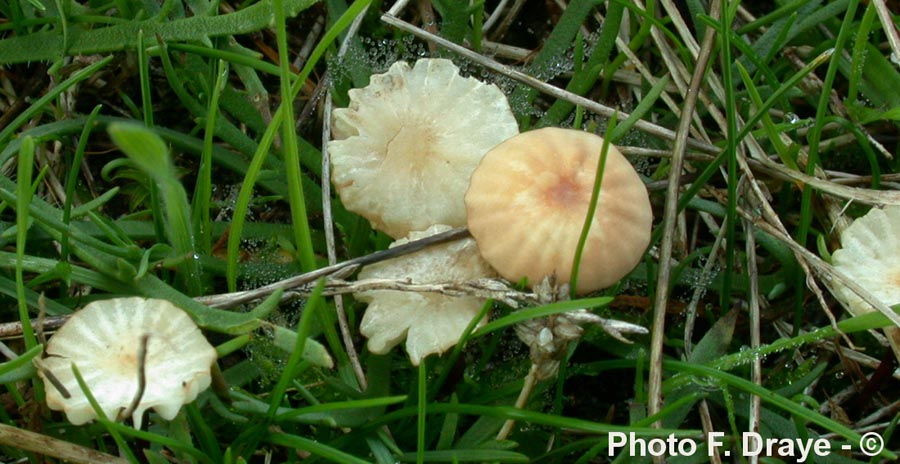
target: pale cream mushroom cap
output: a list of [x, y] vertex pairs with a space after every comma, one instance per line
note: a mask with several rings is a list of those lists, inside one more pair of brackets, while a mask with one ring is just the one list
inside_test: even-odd
[[[383, 290], [377, 290], [358, 293], [354, 295], [358, 300], [369, 303], [361, 322], [360, 331], [368, 340], [367, 348], [375, 354], [385, 354], [405, 339], [407, 353], [413, 365], [417, 365], [429, 354], [442, 353], [456, 344], [466, 327], [479, 312], [485, 302], [484, 298], [447, 296], [442, 294]], [[358, 279], [406, 279], [416, 284], [459, 282], [495, 276], [491, 267], [481, 259], [475, 242], [469, 238], [433, 246], [418, 252], [367, 266], [360, 271]], [[449, 226], [436, 224], [425, 231], [413, 232], [406, 238], [393, 242], [392, 247], [448, 230]]]
[[[900, 206], [888, 206], [882, 209], [874, 207], [865, 215], [855, 220], [841, 234], [841, 247], [832, 254], [832, 261], [835, 268], [868, 291], [886, 305], [891, 306], [900, 303], [900, 236]], [[870, 305], [848, 288], [840, 286], [836, 288], [836, 296], [846, 304], [850, 312], [857, 315], [874, 310]]]
[[[560, 284], [569, 282], [577, 244], [587, 215], [603, 141], [599, 136], [578, 130], [554, 128], [544, 128], [520, 134], [505, 141], [487, 153], [473, 175], [465, 200], [468, 212], [468, 226], [484, 258], [505, 278], [514, 282], [526, 277], [531, 286], [554, 274]], [[584, 249], [576, 291], [580, 294], [609, 287], [626, 275], [638, 264], [650, 241], [653, 215], [646, 188], [634, 168], [611, 144], [608, 151], [598, 204]]]
[[474, 78], [460, 76], [458, 68], [448, 59], [419, 59], [412, 68], [405, 62], [395, 62], [385, 74], [373, 75], [367, 88], [349, 90], [350, 107], [334, 110], [333, 140], [327, 144], [333, 166], [332, 180], [346, 208], [370, 220], [374, 227], [395, 238], [405, 237], [410, 231], [425, 229], [434, 224], [447, 224], [454, 227], [465, 225], [465, 207], [463, 199], [470, 175], [481, 158], [490, 148], [518, 133], [518, 127], [505, 96], [496, 86], [483, 83]]
[[[134, 426], [140, 429], [143, 412], [152, 407], [163, 419], [173, 419], [183, 405], [192, 401], [211, 384], [210, 368], [216, 359], [216, 352], [186, 313], [166, 300], [128, 297], [92, 302], [74, 314], [50, 339], [46, 347], [45, 357], [37, 362], [39, 375], [45, 380], [47, 402], [50, 409], [64, 411], [71, 424], [79, 425], [98, 418], [78, 384], [71, 367], [74, 362], [107, 418], [113, 420], [132, 403], [138, 388], [138, 356], [142, 336], [148, 335], [145, 358], [145, 391], [133, 414]], [[47, 370], [61, 383], [72, 397], [66, 399], [47, 378]]]

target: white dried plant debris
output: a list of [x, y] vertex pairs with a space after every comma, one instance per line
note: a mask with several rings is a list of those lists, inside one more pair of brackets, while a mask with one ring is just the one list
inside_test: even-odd
[[[413, 365], [417, 365], [429, 354], [442, 353], [456, 344], [465, 329], [478, 314], [486, 300], [478, 297], [464, 296], [450, 296], [438, 293], [408, 292], [389, 290], [375, 290], [354, 294], [358, 300], [369, 303], [361, 323], [360, 331], [368, 340], [368, 348], [372, 353], [385, 354], [406, 338], [406, 351]], [[494, 276], [494, 271], [481, 259], [474, 240], [467, 238], [427, 248], [418, 252], [367, 266], [360, 271], [359, 280], [407, 278], [410, 283], [423, 284], [442, 282], [462, 282]], [[411, 233], [407, 238], [395, 241], [392, 247], [450, 229], [447, 225], [435, 225], [424, 231]]]
[[[516, 335], [529, 347], [531, 360], [535, 367], [535, 374], [537, 381], [554, 377], [558, 371], [560, 362], [569, 343], [582, 337], [585, 325], [590, 324], [598, 325], [611, 336], [624, 343], [632, 343], [623, 335], [630, 334], [646, 334], [650, 332], [645, 328], [628, 322], [602, 318], [585, 309], [578, 309], [546, 317], [527, 320], [515, 326]], [[535, 286], [534, 290], [542, 304], [568, 299], [569, 288], [567, 284], [556, 286], [553, 277], [548, 277]]]
[[[45, 381], [47, 402], [50, 409], [64, 411], [71, 424], [80, 425], [96, 419], [97, 415], [77, 382], [71, 365], [77, 366], [89, 389], [107, 418], [121, 420], [132, 414], [135, 428], [141, 429], [143, 412], [152, 407], [163, 419], [173, 419], [183, 405], [192, 401], [211, 384], [210, 370], [217, 357], [216, 352], [186, 313], [166, 300], [129, 297], [95, 301], [76, 312], [51, 338], [46, 347], [44, 358], [36, 360], [39, 375]], [[144, 379], [142, 392], [140, 378]]]
[[459, 74], [459, 69], [448, 59], [419, 59], [412, 67], [406, 62], [395, 62], [386, 73], [372, 76], [368, 87], [349, 90], [350, 107], [334, 110], [333, 140], [327, 144], [333, 166], [332, 179], [344, 205], [350, 210], [370, 220], [374, 227], [395, 238], [405, 237], [410, 231], [423, 230], [434, 224], [447, 224], [454, 227], [466, 225], [466, 212], [463, 198], [473, 171], [485, 153], [499, 143], [518, 133], [518, 126], [504, 94], [496, 87]]

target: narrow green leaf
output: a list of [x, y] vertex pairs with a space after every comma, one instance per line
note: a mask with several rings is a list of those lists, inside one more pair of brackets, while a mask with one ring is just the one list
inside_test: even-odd
[[191, 225], [191, 214], [186, 192], [178, 180], [170, 158], [168, 148], [163, 140], [148, 128], [135, 124], [113, 123], [107, 129], [112, 139], [133, 162], [147, 175], [154, 179], [162, 197], [167, 225], [166, 231], [171, 245], [182, 260], [178, 268], [178, 277], [183, 287], [192, 295], [200, 295], [202, 291], [202, 276], [195, 244], [195, 239]]
[[27, 235], [31, 222], [29, 207], [32, 197], [32, 175], [34, 159], [35, 146], [32, 138], [26, 137], [23, 141], [19, 154], [17, 172], [16, 221], [17, 232], [16, 239], [16, 262], [15, 271], [17, 291], [18, 315], [21, 323], [26, 349], [33, 349], [37, 343], [30, 321], [26, 297], [23, 262], [25, 258]]

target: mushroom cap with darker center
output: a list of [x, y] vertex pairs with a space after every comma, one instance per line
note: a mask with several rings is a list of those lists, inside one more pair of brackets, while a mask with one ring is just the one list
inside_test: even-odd
[[462, 199], [472, 172], [484, 154], [492, 147], [519, 132], [517, 124], [505, 96], [499, 88], [470, 77], [463, 77], [452, 61], [445, 59], [420, 59], [412, 66], [404, 62], [394, 63], [386, 73], [373, 75], [368, 87], [349, 90], [350, 105], [334, 111], [333, 140], [327, 144], [333, 167], [332, 180], [345, 207], [369, 220], [374, 227], [397, 239], [437, 223], [457, 227], [465, 225], [465, 206]]
[[[590, 205], [603, 139], [593, 134], [572, 129], [544, 128], [520, 134], [505, 141], [488, 152], [474, 172], [465, 198], [469, 228], [484, 258], [505, 278], [516, 282], [526, 276], [531, 285], [553, 274], [562, 283], [569, 282], [577, 246]], [[608, 287], [629, 273], [639, 262], [649, 244], [653, 217], [646, 188], [634, 168], [611, 144], [608, 150], [600, 194], [583, 252], [576, 292], [584, 293]]]

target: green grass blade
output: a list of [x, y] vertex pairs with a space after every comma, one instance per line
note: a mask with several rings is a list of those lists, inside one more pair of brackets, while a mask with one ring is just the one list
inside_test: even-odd
[[[777, 394], [746, 379], [706, 366], [671, 360], [663, 360], [664, 368], [686, 373], [703, 378], [710, 378], [759, 397], [765, 402], [784, 410], [795, 416], [842, 436], [852, 443], [859, 443], [861, 436], [858, 432], [844, 425]], [[879, 455], [887, 459], [897, 459], [897, 455], [889, 450], [885, 450]]]
[[164, 205], [167, 222], [167, 233], [169, 240], [175, 251], [183, 260], [179, 268], [179, 279], [185, 289], [192, 295], [200, 295], [203, 291], [201, 271], [197, 257], [194, 235], [191, 226], [191, 214], [186, 192], [178, 180], [166, 146], [162, 139], [149, 129], [135, 124], [112, 124], [107, 128], [112, 139], [122, 150], [144, 173], [153, 178], [159, 189]]
[[737, 131], [737, 121], [739, 117], [736, 107], [736, 100], [732, 67], [731, 34], [726, 32], [732, 30], [732, 24], [739, 2], [724, 2], [724, 7], [721, 16], [721, 30], [727, 33], [720, 35], [722, 43], [720, 51], [721, 55], [722, 81], [725, 93], [725, 113], [727, 125], [723, 153], [726, 158], [727, 170], [727, 208], [725, 221], [723, 225], [726, 229], [725, 236], [724, 271], [720, 296], [720, 303], [723, 308], [728, 307], [731, 297], [731, 290], [736, 253], [737, 191], [738, 182], [737, 163], [737, 141], [735, 135]]
[[19, 154], [17, 170], [16, 221], [17, 230], [16, 241], [16, 264], [15, 269], [17, 293], [18, 313], [19, 319], [22, 325], [22, 331], [26, 349], [33, 349], [37, 343], [31, 323], [26, 300], [23, 262], [26, 252], [27, 233], [31, 223], [29, 208], [32, 198], [32, 175], [34, 159], [35, 145], [33, 139], [26, 137], [23, 142]]
[[367, 461], [354, 456], [340, 450], [317, 441], [296, 435], [281, 433], [273, 433], [266, 436], [266, 441], [273, 444], [288, 447], [293, 449], [306, 451], [314, 455], [325, 458], [329, 462], [340, 464], [369, 464]]
[[426, 430], [427, 408], [428, 401], [427, 394], [427, 372], [426, 367], [428, 358], [422, 359], [418, 367], [417, 396], [417, 431], [415, 460], [417, 464], [422, 464], [425, 460], [425, 440]]
[[194, 234], [197, 239], [197, 249], [204, 254], [211, 253], [212, 239], [210, 211], [211, 205], [212, 187], [213, 146], [215, 131], [215, 127], [218, 115], [219, 98], [227, 83], [228, 68], [225, 62], [220, 60], [218, 64], [216, 79], [209, 102], [205, 124], [203, 144], [192, 205]]
[[602, 185], [606, 162], [611, 142], [611, 135], [615, 130], [617, 117], [617, 113], [614, 113], [607, 128], [607, 136], [604, 138], [598, 160], [591, 198], [577, 244], [573, 261], [570, 280], [570, 293], [572, 298], [576, 298], [578, 280], [581, 262], [586, 241], [593, 223]]
[[[74, 24], [69, 29], [69, 44], [58, 30], [48, 30], [0, 40], [0, 65], [38, 61], [49, 61], [57, 59], [64, 53], [68, 56], [84, 54], [88, 55], [135, 49], [138, 44], [138, 37], [141, 32], [147, 37], [159, 37], [166, 41], [175, 41], [208, 43], [211, 37], [216, 37], [253, 32], [270, 27], [273, 14], [272, 0], [264, 0], [232, 13], [213, 16], [196, 16], [167, 21], [152, 18], [141, 21], [128, 21], [105, 27], [94, 27], [98, 24]], [[285, 0], [286, 15], [293, 16], [314, 4], [314, 0]]]
[[110, 435], [118, 446], [119, 450], [130, 462], [135, 464], [139, 462], [134, 455], [128, 445], [122, 437], [118, 430], [112, 426], [113, 422], [106, 415], [96, 398], [93, 394], [76, 365], [72, 362], [71, 368], [81, 391], [83, 393], [96, 414], [98, 422], [105, 426]]
[[[285, 105], [281, 105], [272, 119], [271, 123], [264, 134], [257, 150], [254, 154], [249, 168], [240, 189], [234, 211], [233, 222], [227, 245], [227, 255], [226, 280], [230, 291], [236, 291], [238, 251], [241, 235], [252, 194], [252, 190], [264, 161], [268, 149], [271, 145], [277, 130], [282, 127], [284, 115]], [[319, 60], [324, 54], [326, 49], [337, 37], [369, 4], [372, 0], [356, 0], [328, 31], [313, 51], [309, 59], [291, 88], [288, 102], [292, 102], [295, 97]]]
[[303, 365], [302, 361], [306, 342], [317, 310], [325, 303], [322, 294], [325, 281], [320, 279], [306, 303], [297, 329], [296, 344], [285, 365], [281, 375], [272, 391], [267, 416], [268, 420], [274, 420], [276, 416], [286, 391], [291, 382], [298, 373], [299, 367]]
[[282, 100], [282, 117], [281, 122], [284, 163], [289, 195], [289, 203], [294, 233], [294, 243], [302, 270], [309, 271], [316, 269], [316, 265], [306, 208], [306, 201], [302, 187], [299, 154], [293, 107], [294, 99], [296, 95], [293, 91], [288, 51], [286, 26], [282, 0], [272, 0], [275, 13], [275, 26], [280, 66], [280, 85]]

